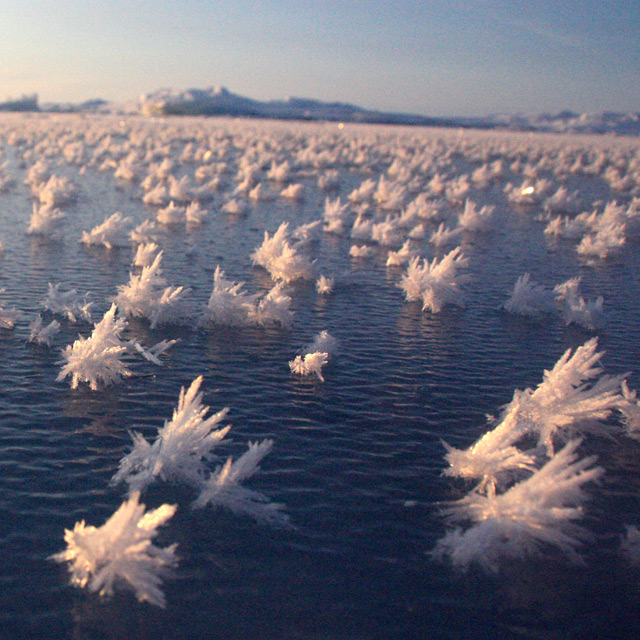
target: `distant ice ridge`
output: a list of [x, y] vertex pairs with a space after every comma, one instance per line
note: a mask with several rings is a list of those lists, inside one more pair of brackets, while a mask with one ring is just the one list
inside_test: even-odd
[[172, 419], [159, 429], [155, 441], [151, 444], [140, 434], [132, 432], [134, 445], [132, 451], [121, 459], [119, 468], [112, 480], [113, 484], [128, 483], [130, 492], [144, 491], [152, 482], [159, 481], [185, 483], [200, 492], [193, 507], [203, 507], [209, 504], [228, 508], [235, 513], [247, 515], [260, 522], [283, 526], [288, 523], [288, 517], [283, 510], [283, 505], [272, 503], [262, 494], [245, 488], [239, 483], [255, 474], [259, 469], [259, 463], [272, 447], [272, 441], [267, 439], [259, 443], [250, 443], [247, 451], [234, 462], [231, 458], [211, 472], [206, 464], [215, 459], [214, 450], [222, 442], [232, 426], [218, 427], [229, 411], [227, 407], [205, 419], [210, 408], [202, 404], [202, 394], [200, 390], [202, 375], [193, 381], [188, 390], [181, 389], [178, 406], [174, 411]]
[[105, 313], [101, 321], [94, 325], [94, 329], [88, 338], [79, 337], [73, 344], [67, 346], [63, 351], [63, 367], [55, 380], [61, 381], [71, 375], [71, 388], [75, 389], [82, 383], [87, 383], [92, 390], [97, 390], [100, 384], [107, 386], [119, 382], [124, 378], [132, 375], [125, 362], [127, 354], [137, 351], [154, 364], [161, 365], [158, 356], [173, 345], [175, 341], [163, 341], [148, 350], [133, 341], [123, 341], [121, 334], [128, 324], [124, 317], [116, 318], [116, 305], [112, 304], [111, 308]]
[[166, 547], [159, 547], [152, 543], [158, 532], [158, 528], [166, 523], [175, 514], [176, 506], [164, 504], [156, 509], [145, 512], [145, 505], [139, 503], [140, 493], [133, 493], [101, 527], [87, 526], [84, 520], [76, 523], [73, 530], [65, 530], [66, 549], [50, 557], [59, 563], [68, 563], [72, 584], [77, 587], [86, 588], [103, 596], [112, 596], [115, 589], [122, 587], [132, 590], [139, 601], [145, 601], [162, 608], [166, 607], [166, 599], [161, 589], [162, 579], [170, 575], [179, 562], [176, 553], [177, 543]]
[[[627, 389], [622, 395], [624, 376], [607, 376], [597, 364], [603, 353], [597, 351], [597, 339], [593, 338], [573, 352], [569, 348], [550, 371], [546, 371], [538, 388], [515, 392], [512, 400], [503, 411], [497, 425], [465, 451], [446, 445], [446, 460], [450, 465], [443, 474], [478, 482], [468, 496], [454, 503], [444, 513], [451, 522], [470, 522], [466, 530], [459, 528], [449, 532], [438, 544], [434, 553], [437, 558], [448, 557], [455, 566], [465, 569], [475, 561], [494, 571], [500, 558], [520, 557], [539, 550], [544, 545], [556, 546], [574, 560], [579, 560], [576, 549], [588, 535], [574, 521], [580, 518], [586, 497], [581, 486], [602, 476], [602, 469], [593, 466], [594, 457], [579, 460], [576, 452], [582, 440], [574, 435], [611, 433], [613, 428], [603, 424], [615, 409], [634, 415], [636, 410], [635, 394]], [[567, 443], [558, 453], [554, 448], [557, 442]]]

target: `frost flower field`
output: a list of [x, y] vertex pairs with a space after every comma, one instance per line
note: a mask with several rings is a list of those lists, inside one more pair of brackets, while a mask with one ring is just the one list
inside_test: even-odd
[[0, 434], [3, 629], [12, 637], [132, 637], [203, 638], [216, 629], [229, 638], [418, 638], [639, 637], [640, 623], [620, 613], [640, 607], [640, 253], [640, 144], [638, 139], [207, 118], [151, 118], [103, 115], [3, 114], [0, 118]]

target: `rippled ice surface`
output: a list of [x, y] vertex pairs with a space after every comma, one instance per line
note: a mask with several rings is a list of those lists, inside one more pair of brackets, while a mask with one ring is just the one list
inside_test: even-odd
[[[325, 235], [312, 253], [321, 272], [336, 277], [334, 294], [319, 298], [311, 282], [291, 285], [295, 318], [292, 330], [247, 328], [200, 331], [185, 326], [150, 330], [146, 322], [131, 321], [128, 333], [149, 345], [165, 338], [180, 338], [160, 368], [141, 362], [125, 383], [96, 392], [55, 382], [61, 349], [90, 327], [64, 324], [51, 350], [27, 344], [29, 322], [52, 281], [91, 292], [99, 319], [120, 284], [127, 283], [133, 251], [88, 248], [77, 243], [81, 234], [118, 209], [139, 222], [149, 216], [135, 185], [116, 184], [112, 175], [65, 165], [57, 169], [81, 187], [78, 200], [66, 209], [65, 240], [55, 244], [24, 235], [32, 207], [15, 147], [3, 149], [19, 184], [0, 196], [0, 232], [4, 246], [0, 275], [4, 304], [19, 308], [23, 316], [14, 331], [0, 330], [0, 566], [0, 637], [13, 638], [392, 638], [533, 638], [636, 637], [640, 577], [618, 553], [623, 525], [640, 522], [640, 446], [632, 440], [586, 442], [586, 452], [596, 452], [607, 473], [601, 485], [591, 488], [585, 523], [595, 536], [584, 552], [586, 566], [575, 566], [556, 554], [507, 563], [497, 576], [471, 570], [464, 575], [431, 560], [429, 552], [445, 531], [438, 504], [462, 496], [465, 488], [445, 478], [442, 440], [466, 448], [486, 430], [485, 416], [510, 400], [514, 390], [536, 385], [567, 347], [580, 346], [592, 335], [553, 317], [539, 323], [498, 312], [517, 277], [527, 271], [548, 287], [580, 274], [586, 296], [604, 295], [609, 324], [599, 337], [607, 373], [631, 372], [630, 387], [640, 387], [640, 263], [637, 244], [628, 243], [619, 257], [590, 267], [578, 260], [572, 242], [547, 243], [532, 210], [516, 210], [496, 191], [489, 194], [499, 205], [500, 225], [491, 233], [465, 237], [463, 248], [470, 261], [471, 282], [464, 287], [468, 306], [432, 315], [407, 302], [397, 286], [402, 270], [385, 267], [386, 251], [380, 248], [372, 261], [349, 259], [350, 238]], [[224, 511], [188, 509], [194, 497], [185, 487], [153, 485], [142, 498], [149, 508], [167, 502], [180, 505], [177, 514], [158, 536], [159, 545], [179, 542], [180, 565], [176, 577], [165, 582], [166, 611], [140, 603], [127, 591], [108, 599], [69, 586], [67, 568], [46, 559], [63, 548], [63, 531], [81, 519], [99, 527], [122, 502], [122, 489], [108, 486], [120, 458], [130, 450], [130, 428], [151, 439], [174, 409], [180, 388], [202, 373], [204, 400], [214, 411], [228, 405], [233, 441], [222, 453], [239, 455], [249, 440], [274, 438], [274, 447], [249, 485], [286, 505], [295, 529], [277, 531]], [[163, 228], [164, 274], [170, 284], [191, 286], [193, 301], [207, 301], [216, 264], [253, 292], [265, 292], [273, 285], [266, 272], [251, 266], [250, 252], [285, 219], [296, 225], [321, 218], [325, 194], [315, 189], [316, 177], [306, 178], [307, 199], [299, 205], [279, 200], [254, 204], [245, 218], [216, 214], [202, 227]], [[325, 328], [340, 341], [340, 356], [325, 371], [325, 381], [291, 376], [287, 362]], [[342, 198], [364, 178], [341, 168]], [[575, 187], [610, 197], [605, 185], [576, 178]]]

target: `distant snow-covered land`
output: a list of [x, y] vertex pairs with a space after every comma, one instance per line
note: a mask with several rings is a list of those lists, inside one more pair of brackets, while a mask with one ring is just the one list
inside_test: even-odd
[[436, 126], [584, 134], [640, 135], [640, 113], [621, 113], [608, 111], [589, 113], [578, 113], [568, 110], [552, 113], [522, 114], [500, 113], [477, 117], [431, 117], [423, 115], [370, 110], [344, 102], [327, 102], [315, 99], [292, 97], [282, 100], [261, 101], [236, 94], [221, 86], [204, 88], [177, 89], [165, 88], [141, 95], [138, 99], [123, 103], [108, 102], [100, 99], [90, 100], [80, 103], [45, 103], [40, 106], [36, 95], [0, 102], [0, 111], [20, 111], [91, 112], [139, 114], [150, 116], [181, 115], [194, 115], [250, 117], [290, 120], [309, 120], [429, 126]]

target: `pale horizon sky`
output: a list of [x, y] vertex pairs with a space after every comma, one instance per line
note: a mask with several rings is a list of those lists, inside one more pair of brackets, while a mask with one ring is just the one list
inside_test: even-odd
[[261, 100], [285, 99], [291, 96], [352, 103], [365, 108], [437, 116], [479, 116], [498, 112], [533, 113], [568, 109], [579, 112], [615, 111], [640, 112], [640, 3], [628, 1], [518, 1], [361, 0], [255, 1], [177, 0], [0, 0], [0, 100], [37, 92], [40, 102], [77, 102], [97, 98], [124, 103], [161, 88], [185, 89], [224, 86], [234, 93]]

